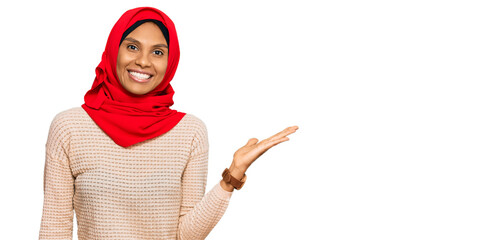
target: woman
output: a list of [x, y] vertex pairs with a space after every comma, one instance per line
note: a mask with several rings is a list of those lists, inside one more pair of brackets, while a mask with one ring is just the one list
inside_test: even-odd
[[218, 222], [226, 210], [233, 190], [241, 188], [246, 180], [245, 172], [256, 159], [271, 147], [288, 140], [286, 136], [296, 131], [298, 126], [290, 127], [260, 142], [254, 138], [236, 152], [229, 168], [224, 171], [222, 180], [205, 194], [208, 160], [208, 139], [206, 125], [196, 116], [170, 109], [174, 92], [170, 84], [176, 70], [179, 58], [179, 49], [175, 27], [170, 19], [158, 9], [142, 6], [125, 12], [114, 26], [110, 34], [100, 63], [96, 69], [96, 77], [91, 88], [85, 95], [82, 106], [66, 110], [56, 115], [51, 124], [46, 145], [46, 159], [44, 173], [44, 204], [39, 239], [72, 239], [73, 210], [76, 214], [79, 239], [204, 239]]

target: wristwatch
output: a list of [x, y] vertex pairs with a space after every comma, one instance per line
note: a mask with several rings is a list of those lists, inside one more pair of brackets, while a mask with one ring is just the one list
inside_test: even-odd
[[236, 189], [238, 190], [241, 189], [244, 184], [246, 180], [246, 174], [244, 174], [243, 178], [240, 180], [237, 179], [231, 175], [229, 169], [227, 168], [222, 172], [223, 181], [230, 184]]

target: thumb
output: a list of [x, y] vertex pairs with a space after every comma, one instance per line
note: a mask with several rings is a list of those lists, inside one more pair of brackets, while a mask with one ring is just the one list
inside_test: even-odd
[[251, 146], [257, 143], [258, 141], [258, 139], [256, 138], [252, 138], [250, 139], [249, 139], [246, 145], [247, 146]]

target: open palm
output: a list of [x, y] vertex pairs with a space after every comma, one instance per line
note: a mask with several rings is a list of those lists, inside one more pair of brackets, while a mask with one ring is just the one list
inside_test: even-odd
[[234, 158], [233, 162], [236, 167], [244, 172], [248, 169], [253, 162], [265, 152], [272, 147], [282, 142], [289, 140], [288, 135], [293, 133], [300, 127], [296, 126], [291, 126], [276, 134], [270, 137], [259, 142], [257, 138], [250, 138], [246, 145], [237, 150], [234, 154]]

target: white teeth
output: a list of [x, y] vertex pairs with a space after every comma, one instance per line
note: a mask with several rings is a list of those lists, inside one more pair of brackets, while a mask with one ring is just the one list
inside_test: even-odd
[[143, 79], [147, 79], [151, 77], [151, 75], [140, 73], [132, 71], [129, 71], [130, 74], [138, 78]]

